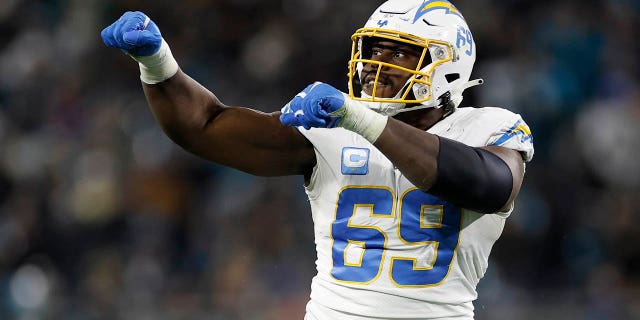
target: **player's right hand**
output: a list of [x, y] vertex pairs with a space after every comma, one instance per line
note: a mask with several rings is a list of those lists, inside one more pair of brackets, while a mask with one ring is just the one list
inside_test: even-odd
[[152, 55], [158, 51], [162, 43], [162, 37], [158, 27], [148, 16], [141, 12], [137, 11], [133, 12], [129, 11], [124, 13], [118, 20], [102, 30], [101, 35], [103, 41], [107, 46], [118, 48], [130, 55], [136, 57], [148, 56]]
[[344, 114], [339, 111], [344, 110], [345, 100], [345, 94], [330, 85], [320, 82], [315, 82], [296, 95], [290, 102], [281, 109], [280, 121], [285, 125], [294, 126], [302, 126], [306, 129], [317, 127], [322, 128], [333, 128], [338, 126]]

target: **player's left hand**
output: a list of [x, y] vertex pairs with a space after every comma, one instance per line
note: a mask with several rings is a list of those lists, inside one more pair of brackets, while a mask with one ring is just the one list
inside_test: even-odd
[[340, 111], [344, 109], [345, 101], [346, 98], [344, 94], [330, 85], [320, 82], [315, 82], [307, 87], [299, 93], [288, 103], [281, 109], [282, 113], [280, 117], [281, 123], [291, 126], [303, 126], [306, 130], [313, 127], [326, 128], [333, 128], [337, 126], [342, 119], [342, 114]]
[[121, 49], [125, 53], [135, 57], [140, 57], [149, 56], [157, 52], [161, 46], [162, 42], [162, 37], [159, 29], [155, 23], [145, 14], [139, 11], [129, 12], [124, 13], [118, 20], [102, 30], [101, 35], [103, 41], [107, 46]]

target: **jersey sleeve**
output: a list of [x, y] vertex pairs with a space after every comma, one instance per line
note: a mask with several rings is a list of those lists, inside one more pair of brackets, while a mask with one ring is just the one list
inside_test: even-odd
[[527, 162], [531, 161], [534, 153], [533, 140], [532, 131], [519, 114], [510, 114], [512, 115], [503, 121], [502, 121], [501, 125], [492, 135], [489, 140], [489, 145], [506, 147], [518, 151], [523, 155], [523, 159]]

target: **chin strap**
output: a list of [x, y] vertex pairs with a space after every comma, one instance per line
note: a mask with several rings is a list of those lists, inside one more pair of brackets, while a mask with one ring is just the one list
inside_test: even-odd
[[[482, 79], [476, 79], [467, 82], [462, 85], [447, 92], [435, 100], [433, 100], [425, 104], [420, 104], [406, 108], [406, 103], [382, 102], [363, 102], [367, 107], [385, 116], [393, 116], [399, 113], [434, 107], [445, 107], [447, 115], [453, 112], [463, 99], [462, 94], [465, 90], [471, 87], [483, 84], [484, 80]], [[360, 94], [364, 98], [370, 98], [372, 97], [363, 92]]]

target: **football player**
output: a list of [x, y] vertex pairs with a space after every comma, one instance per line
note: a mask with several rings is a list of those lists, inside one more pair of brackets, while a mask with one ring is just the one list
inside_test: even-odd
[[141, 12], [128, 12], [101, 33], [106, 45], [122, 49], [139, 63], [144, 92], [153, 113], [168, 136], [185, 149], [206, 159], [259, 176], [302, 175], [312, 210], [317, 254], [317, 273], [312, 282], [312, 291], [304, 319], [472, 319], [477, 284], [486, 271], [491, 248], [500, 235], [523, 180], [525, 163], [533, 157], [532, 133], [520, 116], [504, 109], [459, 107], [464, 90], [482, 80], [469, 80], [476, 55], [476, 44], [461, 12], [448, 1], [390, 0], [378, 7], [362, 28], [355, 31], [349, 68], [349, 93], [343, 93], [328, 84], [317, 82], [306, 87], [278, 112], [268, 114], [245, 108], [225, 105], [212, 93], [181, 71], [157, 25]]

